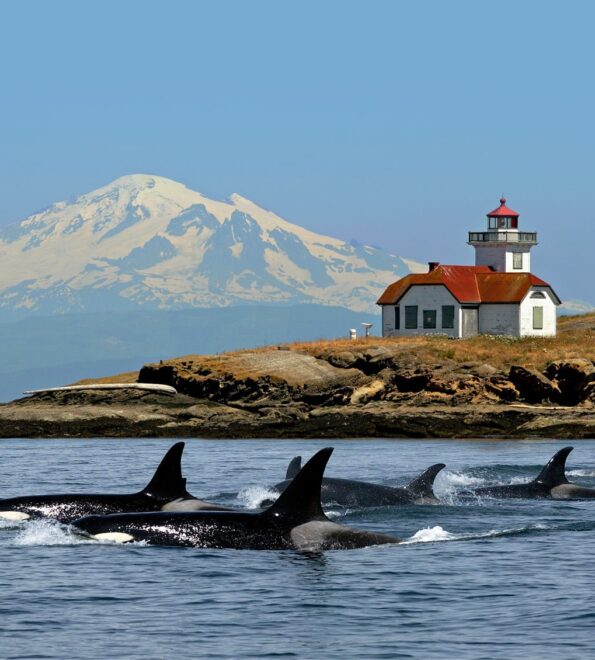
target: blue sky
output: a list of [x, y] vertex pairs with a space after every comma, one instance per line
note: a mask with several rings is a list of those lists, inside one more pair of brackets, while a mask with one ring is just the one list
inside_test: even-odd
[[465, 244], [467, 230], [480, 230], [503, 192], [520, 215], [523, 229], [539, 231], [540, 244], [533, 252], [533, 272], [551, 282], [562, 297], [595, 301], [593, 269], [595, 238], [595, 88], [593, 84], [595, 4], [590, 2], [338, 1], [136, 1], [40, 2], [4, 0], [0, 7], [0, 227], [54, 202], [86, 192], [127, 173], [143, 172], [170, 177], [215, 198], [238, 192], [294, 222], [322, 233], [379, 245], [401, 255], [423, 261], [472, 264], [473, 250]]

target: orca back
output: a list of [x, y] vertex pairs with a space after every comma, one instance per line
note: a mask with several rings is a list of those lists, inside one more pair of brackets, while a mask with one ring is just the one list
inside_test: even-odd
[[445, 464], [441, 463], [432, 465], [428, 468], [409, 483], [405, 488], [416, 498], [421, 498], [436, 499], [433, 489], [433, 484], [438, 473], [445, 468]]
[[549, 461], [534, 481], [550, 488], [560, 485], [569, 483], [565, 474], [565, 468], [566, 460], [573, 447], [565, 447], [557, 452]]
[[141, 492], [142, 494], [159, 499], [164, 499], [171, 500], [181, 498], [193, 498], [186, 490], [186, 479], [182, 477], [181, 459], [185, 444], [184, 442], [178, 442], [171, 447], [165, 455], [154, 474], [151, 480]]
[[289, 520], [294, 525], [315, 520], [328, 520], [321, 506], [321, 490], [323, 475], [328, 461], [334, 448], [326, 448], [319, 451], [309, 460], [288, 485], [273, 505], [263, 512], [262, 516]]
[[287, 468], [285, 480], [290, 480], [294, 478], [298, 474], [301, 469], [301, 456], [296, 456], [289, 463]]

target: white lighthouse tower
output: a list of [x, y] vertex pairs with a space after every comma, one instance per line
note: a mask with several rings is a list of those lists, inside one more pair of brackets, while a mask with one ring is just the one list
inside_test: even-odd
[[537, 232], [519, 232], [518, 223], [519, 214], [506, 206], [506, 199], [502, 196], [499, 207], [487, 214], [487, 231], [481, 232], [469, 232], [468, 244], [475, 248], [475, 266], [487, 266], [496, 272], [509, 273], [507, 272], [530, 273], [530, 253], [531, 247], [537, 244]]

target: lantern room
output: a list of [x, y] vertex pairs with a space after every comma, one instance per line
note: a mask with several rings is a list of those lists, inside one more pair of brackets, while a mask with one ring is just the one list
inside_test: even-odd
[[518, 229], [518, 220], [519, 214], [506, 206], [506, 197], [501, 197], [499, 207], [487, 214], [488, 222], [488, 230], [501, 229]]
[[487, 266], [497, 272], [530, 272], [531, 267], [530, 258], [531, 247], [537, 244], [537, 232], [525, 232], [519, 231], [518, 223], [519, 213], [506, 206], [506, 200], [503, 196], [500, 200], [500, 206], [487, 214], [488, 231], [476, 232], [469, 232], [468, 244], [475, 248], [475, 266]]

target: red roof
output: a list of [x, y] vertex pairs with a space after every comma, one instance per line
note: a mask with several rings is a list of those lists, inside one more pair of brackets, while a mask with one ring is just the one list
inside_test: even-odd
[[505, 205], [507, 199], [503, 197], [500, 200], [500, 206], [487, 214], [488, 217], [510, 216], [518, 218], [519, 214]]
[[[459, 303], [520, 303], [532, 286], [551, 287], [548, 283], [530, 273], [505, 273], [495, 272], [486, 266], [464, 266], [440, 265], [430, 272], [422, 274], [410, 274], [391, 284], [387, 288], [378, 300], [376, 304], [396, 304], [411, 287], [417, 285], [444, 285]], [[557, 300], [557, 294], [552, 290], [553, 295]]]

